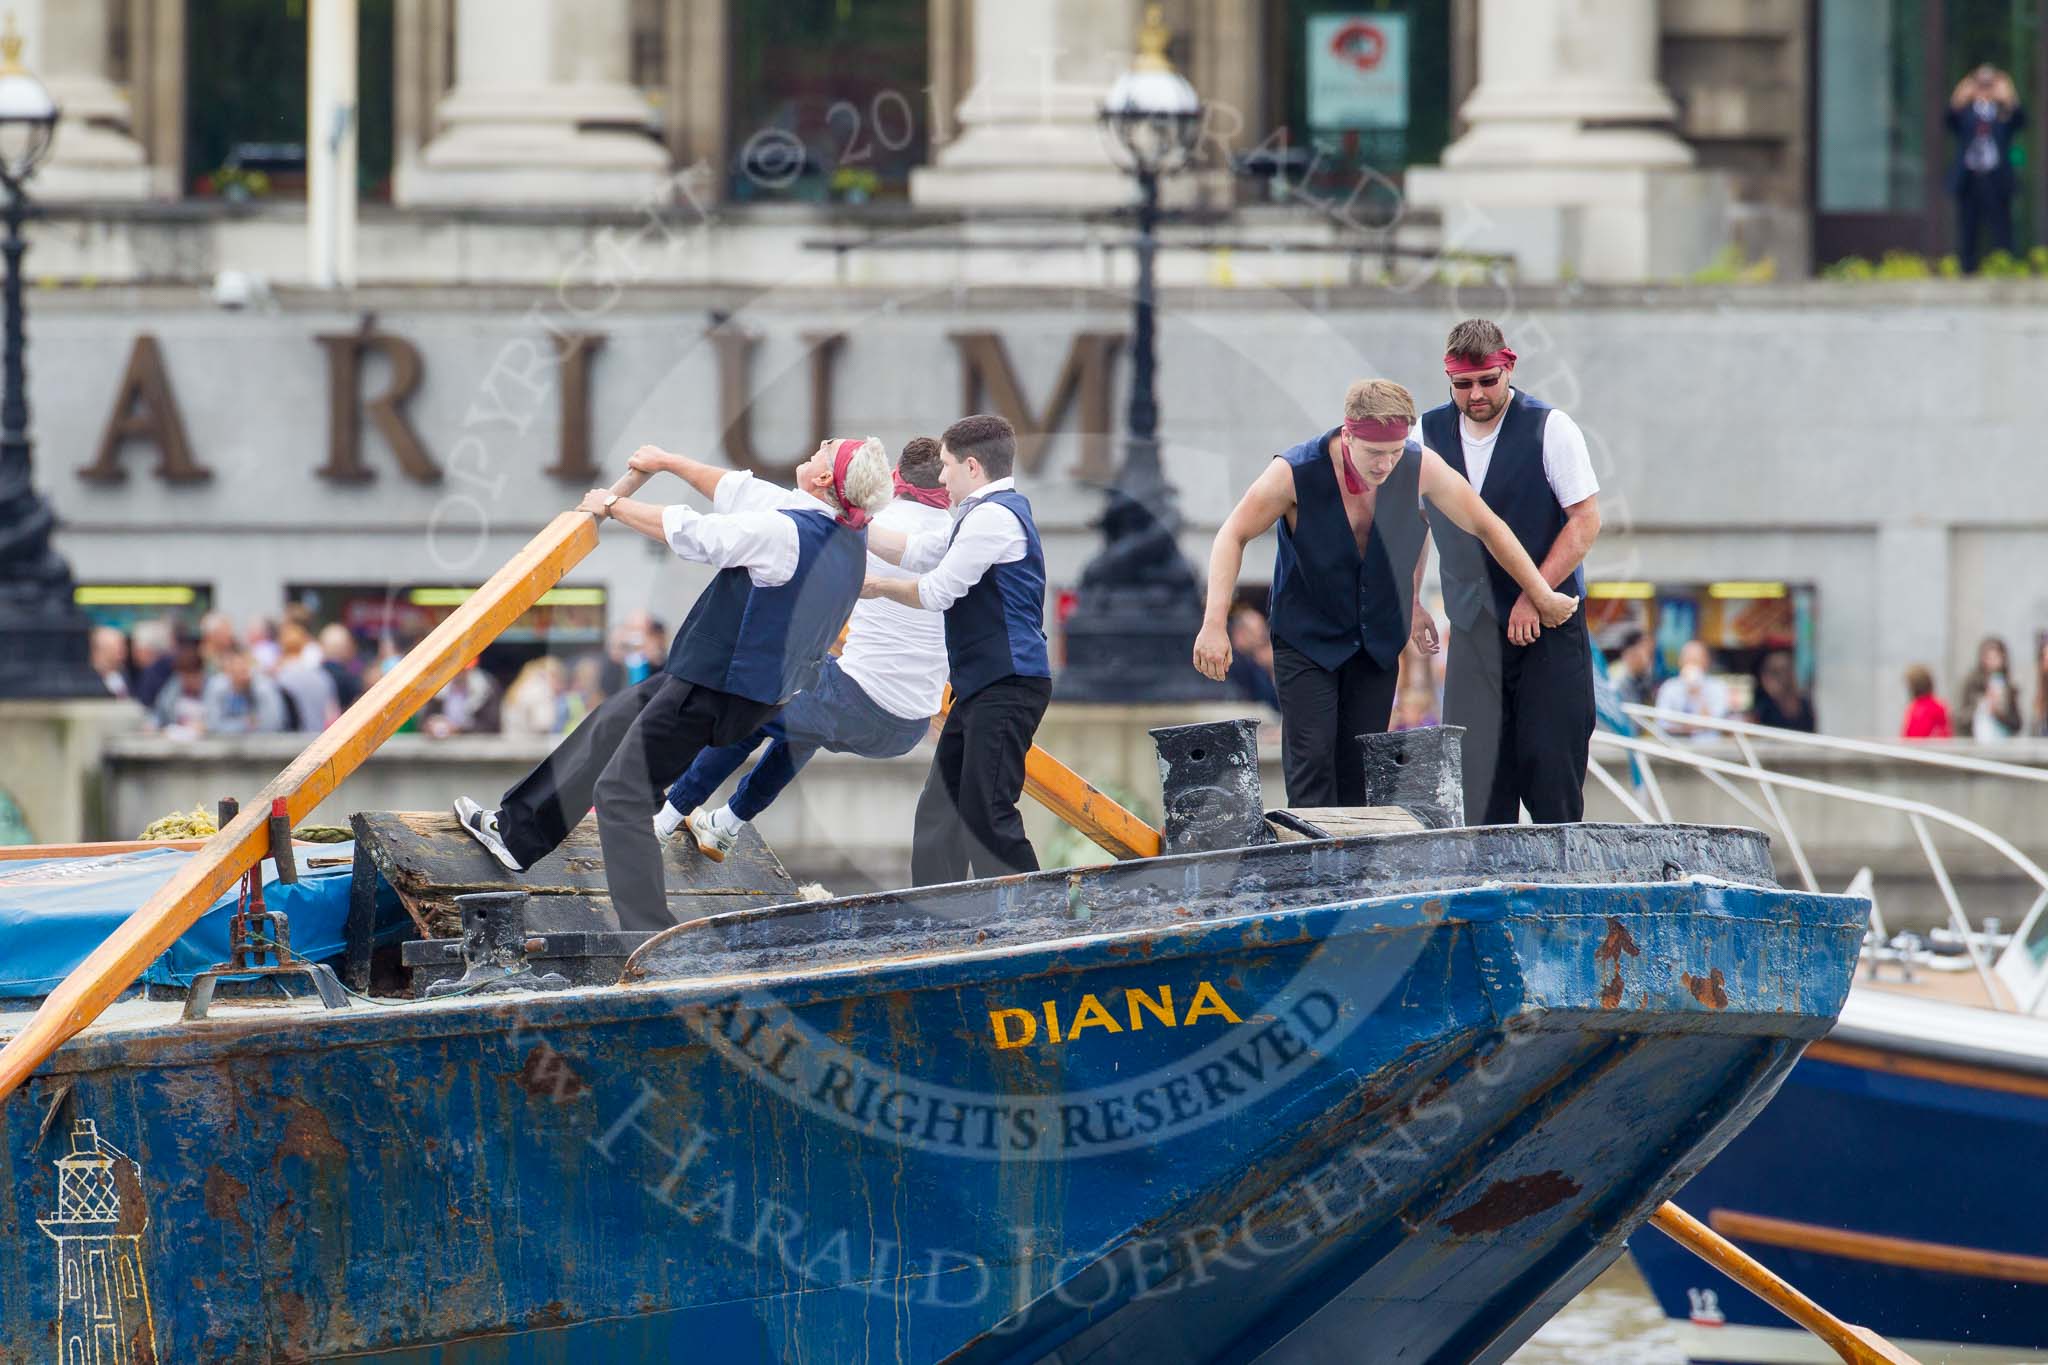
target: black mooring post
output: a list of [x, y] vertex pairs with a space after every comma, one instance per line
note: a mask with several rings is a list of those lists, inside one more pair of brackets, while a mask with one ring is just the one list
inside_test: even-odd
[[1149, 731], [1157, 746], [1164, 800], [1163, 852], [1167, 854], [1208, 851], [1275, 842], [1275, 837], [1265, 820], [1257, 747], [1258, 720], [1248, 718], [1156, 728]]
[[1463, 726], [1435, 726], [1357, 737], [1363, 751], [1367, 806], [1396, 806], [1411, 812], [1427, 829], [1444, 829], [1464, 826], [1462, 747]]

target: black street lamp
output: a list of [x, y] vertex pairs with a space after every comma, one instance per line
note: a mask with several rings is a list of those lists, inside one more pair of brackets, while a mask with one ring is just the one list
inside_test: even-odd
[[4, 297], [4, 339], [0, 339], [0, 643], [0, 698], [105, 697], [106, 689], [89, 665], [89, 623], [74, 603], [71, 570], [50, 544], [55, 515], [33, 488], [23, 352], [23, 310], [20, 265], [26, 246], [21, 227], [31, 208], [23, 187], [50, 147], [59, 111], [47, 88], [20, 64], [21, 42], [10, 19], [0, 41], [0, 185], [5, 188]]
[[1083, 570], [1074, 611], [1065, 625], [1066, 663], [1055, 692], [1060, 699], [1105, 702], [1219, 699], [1225, 691], [1191, 667], [1192, 645], [1202, 621], [1202, 589], [1176, 542], [1180, 521], [1173, 489], [1163, 475], [1159, 452], [1155, 336], [1155, 266], [1161, 178], [1186, 166], [1199, 138], [1204, 109], [1198, 94], [1166, 57], [1168, 37], [1158, 5], [1149, 5], [1139, 33], [1139, 52], [1131, 70], [1116, 80], [1099, 115], [1139, 185], [1136, 286], [1132, 341], [1132, 365], [1124, 459], [1109, 493], [1103, 524], [1106, 546]]

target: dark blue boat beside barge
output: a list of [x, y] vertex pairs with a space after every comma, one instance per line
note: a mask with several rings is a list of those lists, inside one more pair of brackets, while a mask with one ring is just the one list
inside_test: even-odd
[[1762, 835], [1685, 826], [1472, 829], [1286, 844], [715, 916], [653, 939], [616, 987], [458, 997], [337, 1011], [241, 1004], [183, 1024], [174, 1004], [124, 1003], [72, 1042], [0, 1110], [0, 1144], [14, 1177], [0, 1194], [0, 1360], [55, 1360], [73, 1338], [105, 1344], [97, 1360], [524, 1362], [711, 1357], [739, 1361], [1500, 1361], [1623, 1250], [1625, 1237], [1747, 1122], [1843, 1005], [1868, 904], [1779, 889]]
[[[2048, 1173], [2041, 1156], [2048, 1139], [2048, 1020], [1899, 993], [1858, 982], [1831, 1037], [1807, 1051], [1771, 1104], [1686, 1187], [1688, 1208], [1838, 1314], [1874, 1328], [1927, 1365], [2008, 1365], [2048, 1359]], [[1823, 1347], [1710, 1266], [1655, 1238], [1640, 1238], [1631, 1249], [1666, 1315], [1680, 1323], [1681, 1347], [1696, 1362], [1793, 1362], [1832, 1360]]]

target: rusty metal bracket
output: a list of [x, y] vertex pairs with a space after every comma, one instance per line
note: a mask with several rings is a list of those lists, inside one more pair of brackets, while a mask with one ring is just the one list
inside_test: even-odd
[[[325, 1009], [349, 1008], [348, 996], [330, 967], [295, 957], [290, 942], [288, 915], [267, 909], [262, 896], [261, 860], [243, 875], [240, 903], [230, 921], [230, 960], [194, 977], [182, 1016], [187, 1022], [206, 1019], [221, 978], [231, 976], [304, 977], [309, 979]], [[270, 852], [282, 881], [297, 881], [288, 820], [283, 817], [282, 802], [275, 802], [269, 830]], [[229, 814], [227, 802], [223, 802], [223, 815]]]

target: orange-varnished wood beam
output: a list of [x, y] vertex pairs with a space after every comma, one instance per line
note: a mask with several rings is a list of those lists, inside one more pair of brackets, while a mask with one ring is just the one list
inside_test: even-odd
[[[1163, 846], [1160, 832], [1091, 784], [1044, 749], [1034, 744], [1026, 755], [1025, 792], [1073, 828], [1120, 860], [1160, 856]], [[934, 735], [939, 732], [954, 700], [948, 687], [932, 725]]]
[[[273, 798], [283, 798], [291, 821], [301, 821], [400, 726], [597, 544], [597, 518], [577, 510], [560, 514], [315, 740], [162, 888], [131, 915], [53, 991], [25, 1028], [0, 1049], [0, 1100], [11, 1094], [61, 1045], [87, 1026], [268, 850], [267, 821]], [[612, 486], [624, 496], [638, 490], [646, 476], [629, 473]]]
[[1672, 1203], [1666, 1201], [1650, 1219], [1655, 1226], [1821, 1340], [1849, 1365], [1918, 1365], [1917, 1361], [1869, 1330], [1839, 1320], [1712, 1229]]
[[209, 840], [198, 838], [180, 839], [115, 841], [62, 844], [21, 845], [0, 847], [0, 862], [33, 860], [90, 858], [122, 853], [158, 849], [193, 851], [204, 847]]
[[1027, 752], [1025, 791], [1060, 818], [1118, 859], [1158, 857], [1163, 849], [1160, 832], [1095, 787], [1036, 744]]
[[1718, 1209], [1709, 1214], [1708, 1225], [1729, 1238], [1753, 1244], [1770, 1245], [1859, 1261], [2014, 1283], [2048, 1284], [2048, 1257], [1998, 1251], [1859, 1232], [1765, 1216]]
[[2003, 1071], [1994, 1068], [1898, 1053], [1861, 1045], [1822, 1040], [1809, 1045], [1804, 1055], [1808, 1058], [1861, 1069], [1940, 1082], [1962, 1087], [2048, 1098], [2048, 1078]]

